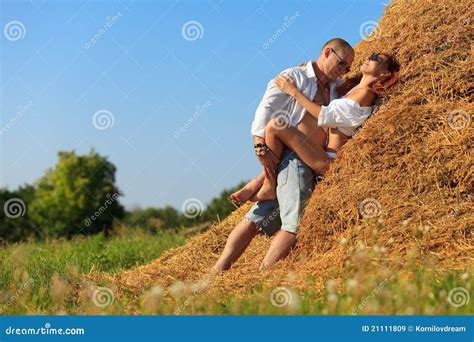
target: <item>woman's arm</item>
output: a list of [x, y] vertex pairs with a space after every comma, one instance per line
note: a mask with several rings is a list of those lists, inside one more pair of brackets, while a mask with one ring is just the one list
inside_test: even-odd
[[309, 99], [301, 92], [298, 89], [295, 85], [295, 81], [290, 77], [286, 78], [286, 77], [282, 75], [278, 75], [275, 80], [276, 85], [280, 88], [280, 90], [291, 96], [307, 110], [311, 115], [317, 119], [319, 115], [321, 110], [321, 106], [313, 102]]

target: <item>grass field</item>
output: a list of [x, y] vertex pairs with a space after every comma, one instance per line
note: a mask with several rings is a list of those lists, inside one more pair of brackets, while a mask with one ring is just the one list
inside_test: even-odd
[[248, 288], [245, 295], [207, 293], [207, 284], [178, 282], [170, 288], [153, 287], [141, 295], [138, 301], [130, 296], [115, 297], [108, 302], [107, 293], [98, 294], [100, 298], [77, 301], [74, 295], [74, 285], [79, 283], [83, 276], [95, 272], [105, 272], [115, 274], [149, 262], [171, 247], [182, 245], [185, 241], [185, 232], [164, 231], [152, 235], [137, 229], [108, 238], [99, 235], [49, 242], [31, 242], [4, 246], [0, 251], [0, 285], [1, 313], [5, 315], [44, 314], [184, 314], [380, 314], [471, 314], [474, 310], [474, 302], [470, 300], [474, 293], [471, 287], [472, 271], [454, 271], [438, 273], [433, 265], [407, 265], [403, 274], [386, 268], [380, 256], [354, 253], [357, 266], [348, 266], [344, 282], [336, 283], [328, 274], [325, 278], [323, 291], [316, 291], [317, 286], [312, 286], [312, 279], [308, 279], [308, 287], [304, 291], [293, 289], [290, 282], [286, 281], [285, 286], [268, 287], [258, 284]]
[[164, 251], [170, 248], [184, 243], [185, 239], [184, 232], [163, 231], [153, 235], [138, 229], [109, 238], [105, 238], [102, 234], [86, 237], [77, 237], [70, 241], [64, 240], [49, 242], [30, 242], [10, 245], [0, 249], [0, 305], [0, 311], [4, 314], [24, 314], [55, 313], [59, 309], [67, 311], [74, 307], [74, 302], [67, 297], [71, 284], [77, 283], [81, 276], [93, 272], [106, 272], [114, 274], [141, 264], [146, 263], [157, 257]]

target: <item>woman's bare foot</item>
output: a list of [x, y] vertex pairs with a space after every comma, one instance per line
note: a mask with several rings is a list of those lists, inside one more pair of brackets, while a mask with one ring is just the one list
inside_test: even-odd
[[267, 179], [266, 178], [260, 190], [250, 199], [253, 202], [261, 201], [266, 200], [272, 200], [277, 199], [276, 188], [276, 184], [275, 184], [271, 182]]
[[229, 198], [232, 202], [237, 203], [244, 203], [246, 202], [256, 194], [261, 187], [263, 183], [259, 176], [249, 182], [244, 187], [230, 195]]

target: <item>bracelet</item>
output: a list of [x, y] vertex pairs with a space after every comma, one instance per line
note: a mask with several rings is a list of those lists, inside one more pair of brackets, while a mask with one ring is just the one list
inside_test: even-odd
[[254, 148], [262, 148], [269, 147], [264, 143], [258, 143], [254, 145]]
[[259, 146], [255, 147], [255, 154], [258, 156], [263, 156], [267, 153], [266, 152], [270, 150], [267, 146], [263, 144], [263, 146]]

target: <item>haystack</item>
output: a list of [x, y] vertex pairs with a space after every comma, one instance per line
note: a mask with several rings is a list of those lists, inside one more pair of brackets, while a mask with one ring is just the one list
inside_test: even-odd
[[[239, 295], [245, 293], [256, 284], [270, 285], [283, 282], [291, 275], [293, 283], [302, 287], [309, 286], [305, 279], [314, 278], [312, 285], [317, 292], [323, 276], [340, 277], [348, 251], [347, 244], [364, 248], [375, 248], [364, 244], [369, 238], [383, 248], [385, 261], [403, 270], [409, 250], [417, 248], [419, 261], [435, 258], [439, 269], [462, 269], [474, 265], [473, 208], [473, 178], [472, 155], [473, 131], [471, 122], [474, 70], [472, 41], [474, 14], [472, 3], [468, 0], [395, 0], [386, 7], [383, 17], [374, 32], [355, 47], [356, 53], [353, 69], [357, 70], [365, 57], [373, 51], [394, 53], [401, 64], [400, 82], [388, 98], [381, 99], [378, 109], [359, 133], [344, 147], [330, 171], [314, 192], [303, 219], [297, 247], [288, 258], [269, 271], [262, 273], [256, 271], [271, 241], [265, 237], [257, 237], [238, 262], [208, 289]], [[208, 231], [189, 240], [186, 245], [171, 250], [149, 264], [120, 274], [116, 279], [120, 288], [140, 294], [145, 287], [156, 284], [168, 286], [179, 281], [194, 281], [203, 277], [217, 259], [233, 226], [238, 223], [249, 208], [248, 203]]]

